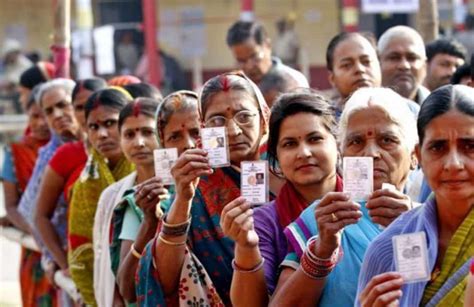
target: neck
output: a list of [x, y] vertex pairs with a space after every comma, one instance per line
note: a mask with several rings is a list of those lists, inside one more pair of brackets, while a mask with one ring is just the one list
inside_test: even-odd
[[316, 184], [306, 185], [297, 185], [293, 184], [293, 185], [297, 191], [304, 199], [308, 204], [313, 202], [316, 200], [322, 198], [326, 194], [330, 192], [335, 191], [336, 185], [336, 174], [335, 174]]
[[111, 171], [112, 170], [116, 167], [116, 166], [120, 160], [121, 158], [121, 156], [119, 156], [115, 157], [107, 158], [108, 165]]
[[466, 200], [455, 201], [446, 199], [442, 197], [436, 196], [437, 207], [438, 213], [438, 217], [439, 233], [447, 233], [454, 234], [458, 228], [462, 223], [469, 213], [473, 206], [472, 201]]
[[137, 183], [141, 183], [153, 177], [154, 177], [154, 169], [153, 165], [140, 165], [136, 164], [137, 177], [136, 181]]

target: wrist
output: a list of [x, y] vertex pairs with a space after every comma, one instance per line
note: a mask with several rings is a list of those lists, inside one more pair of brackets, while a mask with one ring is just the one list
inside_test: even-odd
[[339, 244], [335, 243], [330, 243], [324, 242], [319, 238], [315, 240], [312, 252], [318, 257], [323, 258], [327, 258], [331, 257], [336, 249], [338, 248]]

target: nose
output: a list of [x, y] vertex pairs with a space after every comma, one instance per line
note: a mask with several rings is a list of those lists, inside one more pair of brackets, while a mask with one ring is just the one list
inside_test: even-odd
[[306, 158], [311, 156], [311, 151], [308, 145], [303, 142], [302, 142], [298, 149], [298, 158]]
[[365, 70], [365, 66], [359, 61], [357, 61], [355, 65], [356, 72], [364, 72]]
[[366, 144], [366, 145], [363, 152], [366, 157], [380, 158], [380, 149], [378, 145], [374, 142], [372, 141], [368, 141]]
[[410, 64], [408, 60], [407, 61], [406, 57], [402, 57], [399, 62], [398, 64], [398, 68], [403, 70], [407, 70], [410, 69]]
[[459, 154], [457, 150], [451, 150], [448, 155], [445, 161], [444, 168], [445, 170], [450, 171], [455, 171], [460, 170], [464, 168], [464, 163], [462, 158]]
[[145, 146], [145, 142], [144, 138], [140, 135], [139, 134], [136, 140], [136, 145], [139, 147], [143, 147]]
[[54, 118], [58, 118], [62, 116], [63, 116], [64, 113], [62, 109], [60, 108], [54, 107], [53, 110], [53, 114]]
[[194, 138], [189, 135], [185, 136], [185, 144], [184, 148], [185, 150], [192, 149], [196, 148], [196, 142]]
[[104, 138], [106, 138], [108, 135], [108, 129], [105, 127], [99, 126], [98, 133], [99, 137]]
[[242, 132], [241, 128], [240, 128], [234, 120], [235, 119], [232, 119], [227, 121], [227, 132], [229, 136], [236, 136], [241, 134]]

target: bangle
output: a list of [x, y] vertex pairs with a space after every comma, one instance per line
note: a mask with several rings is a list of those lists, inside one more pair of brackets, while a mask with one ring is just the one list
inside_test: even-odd
[[158, 236], [158, 239], [164, 243], [171, 246], [181, 246], [186, 245], [186, 241], [180, 242], [174, 242], [167, 240], [163, 238], [161, 232]]
[[331, 257], [324, 259], [317, 257], [312, 251], [318, 238], [317, 236], [308, 240], [307, 248], [305, 250], [301, 259], [301, 268], [303, 272], [307, 276], [312, 279], [318, 280], [326, 278], [332, 271], [342, 257], [343, 253], [341, 247], [338, 247], [331, 256]]
[[136, 250], [134, 244], [132, 244], [130, 248], [130, 253], [131, 251], [132, 255], [138, 259], [141, 259], [142, 256], [141, 253]]
[[161, 232], [167, 235], [172, 236], [181, 236], [187, 234], [189, 230], [191, 223], [191, 218], [190, 218], [186, 221], [182, 223], [176, 224], [170, 224], [166, 222], [167, 215], [166, 217], [166, 214], [163, 218], [162, 223]]
[[231, 263], [233, 270], [238, 272], [245, 273], [253, 273], [258, 271], [263, 268], [265, 258], [261, 258], [261, 261], [253, 268], [249, 269], [245, 269], [241, 267], [236, 264], [235, 259], [233, 259]]
[[305, 252], [309, 255], [308, 256], [316, 265], [321, 266], [330, 266], [337, 263], [338, 262], [340, 257], [340, 253], [342, 250], [342, 248], [338, 247], [329, 258], [320, 258], [315, 255], [313, 251], [315, 250], [316, 241], [320, 239], [319, 238], [318, 236], [314, 236], [309, 239], [307, 245]]

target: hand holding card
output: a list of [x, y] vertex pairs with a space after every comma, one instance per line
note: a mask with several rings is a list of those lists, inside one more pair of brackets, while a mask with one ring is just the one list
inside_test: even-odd
[[169, 148], [165, 149], [154, 149], [154, 156], [155, 176], [161, 178], [164, 185], [170, 185], [174, 184], [174, 180], [171, 174], [171, 169], [174, 164], [178, 158], [178, 153], [177, 148]]
[[201, 133], [202, 149], [208, 152], [209, 162], [210, 166], [215, 168], [229, 166], [230, 164], [230, 160], [226, 129], [225, 127], [214, 127], [212, 128], [202, 128]]
[[343, 192], [348, 193], [353, 201], [359, 202], [362, 201], [366, 201], [373, 192], [373, 157], [343, 157]]
[[393, 243], [393, 250], [396, 269], [401, 275], [405, 283], [412, 283], [422, 281], [426, 281], [430, 279], [430, 274], [425, 232], [409, 233], [392, 237]]

